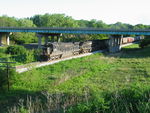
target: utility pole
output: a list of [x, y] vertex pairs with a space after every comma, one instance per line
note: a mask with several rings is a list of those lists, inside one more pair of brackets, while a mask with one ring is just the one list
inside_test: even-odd
[[5, 67], [6, 69], [6, 74], [7, 82], [7, 86], [8, 92], [10, 90], [10, 86], [9, 75], [9, 70], [12, 68], [16, 68], [9, 65], [12, 64], [16, 63], [14, 62], [0, 62], [0, 63], [5, 64], [7, 65], [2, 66], [4, 65], [0, 66], [1, 67]]

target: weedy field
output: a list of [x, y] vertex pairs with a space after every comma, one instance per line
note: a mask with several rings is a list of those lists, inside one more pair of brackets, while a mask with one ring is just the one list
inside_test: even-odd
[[136, 44], [130, 46], [122, 48], [122, 51], [114, 54], [110, 54], [106, 53], [102, 54], [97, 54], [89, 56], [82, 58], [65, 61], [52, 65], [40, 68], [34, 69], [31, 71], [20, 74], [14, 74], [11, 80], [12, 84], [11, 88], [9, 92], [6, 91], [0, 94], [0, 112], [17, 113], [68, 113], [150, 113], [150, 46], [142, 49]]

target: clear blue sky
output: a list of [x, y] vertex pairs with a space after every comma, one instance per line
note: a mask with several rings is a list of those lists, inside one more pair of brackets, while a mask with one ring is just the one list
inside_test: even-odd
[[113, 23], [115, 23], [119, 21], [125, 23], [134, 24], [132, 25], [139, 24], [145, 24], [150, 25], [150, 0], [1, 0], [0, 3], [0, 16], [3, 15], [13, 16], [18, 18], [29, 17], [30, 17], [36, 14], [40, 14], [51, 13], [49, 14], [56, 13], [63, 13], [67, 15], [67, 16], [71, 16], [75, 19], [83, 19], [87, 20], [94, 19], [101, 20], [108, 24]]

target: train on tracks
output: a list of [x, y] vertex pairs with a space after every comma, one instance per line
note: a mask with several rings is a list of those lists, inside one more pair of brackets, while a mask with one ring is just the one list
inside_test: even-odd
[[[103, 40], [94, 40], [82, 42], [50, 42], [44, 45], [43, 47], [41, 56], [42, 60], [46, 60], [45, 61], [58, 59], [72, 56], [76, 55], [90, 52], [100, 50], [107, 49], [107, 47], [108, 49], [109, 39], [105, 39]], [[130, 37], [126, 37], [121, 40], [121, 44], [125, 44], [130, 43], [141, 40], [143, 38], [139, 37], [134, 37], [136, 38]]]
[[49, 42], [48, 44], [44, 45], [42, 53], [42, 55], [41, 55], [43, 60], [51, 60], [63, 58], [68, 57], [75, 55], [86, 53], [99, 50], [106, 49], [108, 46], [108, 39], [104, 39], [106, 40], [94, 40], [82, 42]]
[[142, 36], [138, 36], [136, 37], [128, 37], [122, 38], [121, 44], [124, 44], [136, 42], [142, 40], [144, 38]]

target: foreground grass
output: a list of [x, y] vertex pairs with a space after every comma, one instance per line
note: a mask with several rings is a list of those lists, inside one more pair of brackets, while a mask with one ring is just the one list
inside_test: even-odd
[[[45, 92], [44, 95], [46, 95], [46, 99], [55, 103], [57, 107], [51, 107], [51, 111], [56, 112], [55, 108], [60, 112], [68, 112], [81, 113], [85, 112], [114, 113], [129, 113], [133, 112], [138, 113], [146, 113], [150, 112], [150, 103], [149, 105], [150, 94], [150, 47], [142, 49], [138, 48], [137, 44], [123, 48], [123, 51], [115, 54], [97, 54], [82, 58], [61, 62], [57, 64], [36, 69], [19, 75], [17, 73], [15, 76], [14, 83], [11, 88], [11, 91], [4, 94], [1, 94], [0, 99], [2, 100], [1, 103], [11, 106], [13, 99], [17, 102], [21, 98], [27, 97], [25, 95], [31, 96], [32, 98], [37, 97], [43, 98], [43, 92]], [[29, 108], [27, 107], [21, 107], [25, 105], [19, 105], [20, 112], [28, 112]], [[44, 111], [49, 109], [46, 106], [53, 106], [49, 103], [42, 107]], [[57, 101], [54, 102], [52, 98], [56, 98]], [[36, 104], [36, 106], [42, 106], [37, 104]], [[59, 110], [63, 108], [63, 111]], [[67, 100], [62, 100], [65, 98]], [[38, 102], [40, 103], [42, 99]]]

